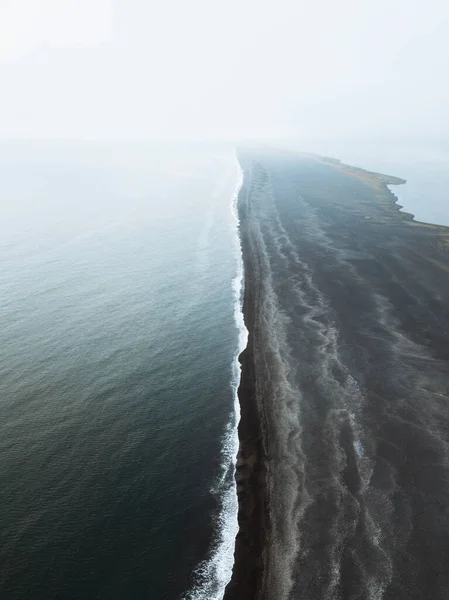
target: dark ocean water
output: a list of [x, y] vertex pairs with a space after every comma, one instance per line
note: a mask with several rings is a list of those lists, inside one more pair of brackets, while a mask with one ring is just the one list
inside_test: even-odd
[[[191, 598], [211, 597], [227, 577], [231, 557], [216, 556], [216, 546], [225, 536], [219, 518], [226, 509], [231, 530], [235, 519], [230, 458], [222, 449], [235, 450], [235, 406], [231, 384], [239, 337], [235, 321], [236, 230], [230, 206], [239, 174], [232, 148], [108, 148], [35, 145], [31, 147], [2, 147], [0, 154], [0, 392], [0, 598], [122, 599], [127, 598], [176, 599], [199, 584]], [[215, 548], [214, 563], [203, 563], [203, 577], [191, 575]]]

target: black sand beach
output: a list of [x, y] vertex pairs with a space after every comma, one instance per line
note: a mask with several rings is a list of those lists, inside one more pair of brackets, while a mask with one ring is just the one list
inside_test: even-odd
[[239, 157], [245, 174], [239, 200], [240, 229], [245, 269], [244, 317], [249, 331], [248, 347], [241, 356], [242, 376], [239, 395], [241, 405], [240, 446], [237, 474], [240, 528], [236, 543], [234, 572], [225, 594], [225, 600], [348, 599], [352, 600], [449, 599], [449, 228], [416, 223], [411, 216], [401, 212], [386, 184], [403, 184], [401, 179], [366, 172], [318, 157], [241, 150]]

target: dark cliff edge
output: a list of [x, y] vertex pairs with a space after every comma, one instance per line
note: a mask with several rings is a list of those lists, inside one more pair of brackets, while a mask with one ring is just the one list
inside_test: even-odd
[[257, 249], [252, 247], [250, 219], [251, 210], [247, 201], [248, 196], [249, 174], [245, 169], [244, 180], [239, 196], [238, 207], [244, 268], [244, 292], [243, 311], [245, 323], [248, 330], [248, 345], [239, 358], [242, 370], [238, 392], [241, 414], [238, 430], [239, 440], [239, 449], [235, 474], [239, 507], [238, 514], [239, 531], [236, 538], [232, 578], [226, 588], [223, 600], [251, 600], [260, 598], [264, 567], [264, 553], [266, 545], [268, 520], [266, 479], [266, 466], [263, 430], [263, 414], [257, 392], [255, 349], [258, 333], [257, 319], [259, 300], [260, 281]]

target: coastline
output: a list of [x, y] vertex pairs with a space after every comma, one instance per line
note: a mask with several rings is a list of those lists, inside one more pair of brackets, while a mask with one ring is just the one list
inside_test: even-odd
[[384, 192], [386, 198], [391, 198], [391, 206], [397, 213], [398, 218], [410, 224], [435, 229], [439, 229], [443, 232], [449, 232], [449, 226], [431, 222], [421, 221], [411, 212], [402, 210], [404, 208], [399, 199], [389, 186], [398, 186], [407, 184], [407, 180], [399, 177], [385, 174], [353, 166], [343, 162], [339, 159], [317, 155], [313, 155], [318, 159], [335, 167], [341, 171], [349, 175], [360, 179], [370, 186], [380, 189]]
[[241, 374], [238, 395], [240, 407], [240, 421], [238, 427], [239, 446], [235, 474], [238, 502], [238, 531], [235, 542], [234, 563], [231, 580], [225, 588], [224, 600], [251, 599], [258, 598], [264, 571], [264, 552], [267, 536], [268, 497], [266, 475], [263, 414], [257, 398], [254, 349], [256, 332], [256, 319], [260, 290], [258, 274], [257, 254], [252, 247], [248, 229], [249, 209], [247, 204], [249, 171], [244, 169], [243, 181], [238, 197], [237, 206], [244, 273], [243, 318], [248, 334], [247, 345], [239, 356]]
[[[239, 449], [235, 475], [239, 507], [238, 512], [239, 527], [236, 539], [232, 577], [225, 590], [224, 600], [259, 600], [275, 597], [268, 588], [268, 567], [270, 563], [272, 518], [270, 507], [273, 485], [273, 475], [273, 454], [270, 449], [275, 427], [271, 415], [267, 416], [270, 400], [270, 390], [266, 383], [261, 381], [263, 375], [258, 366], [257, 351], [264, 337], [258, 317], [262, 300], [264, 272], [256, 237], [252, 233], [252, 210], [250, 192], [252, 181], [251, 169], [244, 168], [244, 178], [238, 199], [239, 228], [244, 267], [244, 289], [243, 314], [248, 333], [247, 347], [239, 356], [242, 371], [238, 394], [240, 404], [241, 418], [238, 429]], [[412, 214], [400, 212], [398, 200], [388, 186], [404, 184], [406, 180], [345, 165], [336, 159], [314, 156], [315, 160], [331, 169], [337, 169], [343, 174], [371, 188], [369, 203], [356, 200], [350, 208], [351, 215], [365, 227], [369, 226], [376, 237], [386, 226], [393, 244], [395, 236], [404, 237], [404, 244], [410, 244], [414, 233], [408, 226], [420, 229], [419, 235], [424, 253], [420, 258], [426, 260], [438, 270], [448, 270], [441, 256], [445, 257], [449, 251], [449, 227], [417, 222]], [[418, 333], [412, 330], [410, 335]]]
[[238, 199], [243, 180], [243, 172], [235, 152], [233, 166], [236, 171], [236, 179], [230, 205], [230, 214], [232, 222], [235, 269], [235, 274], [232, 280], [232, 288], [234, 299], [234, 324], [238, 334], [238, 341], [232, 364], [232, 376], [230, 385], [233, 399], [233, 408], [222, 442], [222, 473], [213, 489], [214, 494], [220, 497], [220, 506], [216, 525], [217, 529], [210, 555], [196, 567], [192, 577], [194, 582], [191, 588], [182, 596], [180, 600], [222, 600], [226, 586], [231, 576], [233, 566], [235, 540], [238, 530], [238, 502], [235, 483], [235, 473], [239, 443], [237, 427], [240, 419], [240, 406], [238, 391], [241, 375], [240, 355], [247, 345], [247, 334], [243, 314], [243, 300], [244, 272], [242, 251], [239, 232]]

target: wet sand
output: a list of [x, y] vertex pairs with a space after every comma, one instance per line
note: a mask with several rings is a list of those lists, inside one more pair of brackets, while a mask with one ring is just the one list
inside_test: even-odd
[[245, 269], [244, 315], [249, 334], [248, 346], [241, 356], [242, 376], [239, 395], [241, 405], [240, 448], [236, 475], [239, 500], [239, 525], [233, 575], [225, 594], [225, 600], [350, 599], [358, 600], [449, 599], [449, 228], [416, 223], [411, 215], [401, 213], [387, 185], [404, 183], [400, 179], [356, 169], [327, 158], [242, 150], [239, 155], [245, 177], [239, 198], [240, 228]]

